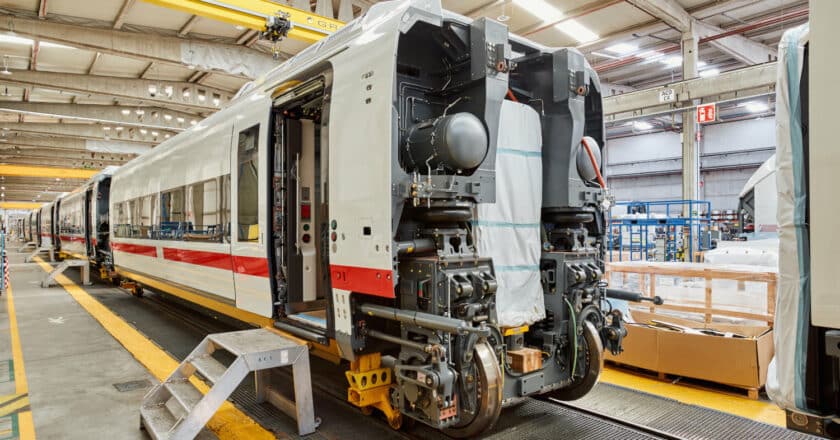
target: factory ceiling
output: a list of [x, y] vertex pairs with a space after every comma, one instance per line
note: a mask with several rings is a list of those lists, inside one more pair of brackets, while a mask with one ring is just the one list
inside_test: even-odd
[[[305, 48], [307, 43], [288, 38], [276, 45], [259, 39], [255, 31], [134, 0], [2, 0], [0, 8], [0, 164], [91, 169], [121, 164], [185, 129], [225, 104], [244, 83]], [[681, 80], [680, 37], [686, 32], [695, 32], [700, 39], [700, 76], [709, 76], [774, 59], [782, 32], [807, 20], [808, 1], [802, 0], [443, 0], [444, 8], [475, 18], [484, 16], [504, 22], [514, 32], [549, 46], [579, 48], [596, 69], [611, 95]], [[43, 176], [5, 178], [0, 201], [50, 201], [69, 187]], [[376, 1], [368, 0], [293, 0], [290, 5], [347, 20], [348, 15], [359, 16]]]

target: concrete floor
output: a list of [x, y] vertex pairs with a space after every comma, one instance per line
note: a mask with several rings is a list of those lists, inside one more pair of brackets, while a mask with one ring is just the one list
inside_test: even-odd
[[[39, 283], [46, 273], [35, 263], [24, 263], [25, 254], [12, 251], [9, 255], [11, 280], [23, 357], [35, 430], [39, 439], [147, 439], [146, 433], [139, 429], [139, 405], [144, 395], [157, 380], [141, 365], [112, 337], [61, 287], [41, 288]], [[0, 309], [0, 362], [11, 357], [6, 342], [9, 338], [7, 304], [3, 300]], [[13, 382], [3, 382], [0, 377], [0, 396], [14, 393]], [[211, 433], [202, 438], [215, 438]], [[117, 387], [128, 388], [121, 392]]]

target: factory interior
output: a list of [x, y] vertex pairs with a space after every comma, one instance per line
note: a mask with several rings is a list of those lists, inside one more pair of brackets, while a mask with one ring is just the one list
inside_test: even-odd
[[833, 192], [840, 160], [835, 127], [840, 91], [837, 85], [840, 1], [820, 0], [0, 0], [0, 440], [67, 439], [675, 439], [840, 439], [840, 284], [836, 278], [840, 209]]

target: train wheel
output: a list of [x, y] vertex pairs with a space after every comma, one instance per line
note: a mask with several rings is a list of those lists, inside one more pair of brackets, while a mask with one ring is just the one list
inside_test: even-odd
[[598, 382], [604, 364], [603, 353], [604, 349], [598, 332], [594, 325], [589, 321], [585, 321], [583, 328], [583, 336], [580, 340], [585, 343], [584, 362], [585, 374], [581, 377], [577, 377], [569, 386], [547, 393], [547, 396], [560, 400], [569, 401], [576, 400], [588, 394], [591, 390]]
[[498, 420], [502, 406], [503, 377], [494, 351], [490, 344], [485, 341], [476, 344], [473, 357], [477, 374], [476, 401], [478, 405], [478, 409], [472, 417], [466, 418], [462, 412], [460, 423], [444, 430], [447, 435], [457, 438], [465, 438], [474, 437], [491, 428]]

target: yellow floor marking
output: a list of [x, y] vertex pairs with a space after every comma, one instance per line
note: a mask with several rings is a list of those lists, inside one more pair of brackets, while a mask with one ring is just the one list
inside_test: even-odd
[[[179, 362], [159, 348], [142, 334], [104, 306], [84, 290], [63, 275], [58, 275], [54, 280], [60, 285], [152, 374], [159, 380], [164, 380], [178, 367]], [[220, 439], [275, 439], [274, 435], [263, 428], [252, 419], [229, 402], [225, 401], [207, 425]], [[203, 382], [192, 376], [191, 381], [202, 393], [206, 393], [210, 388]], [[35, 259], [45, 272], [50, 272], [53, 268], [37, 256]]]
[[18, 420], [18, 430], [19, 440], [35, 440], [35, 433], [33, 420], [31, 411], [22, 411], [17, 414]]
[[24, 363], [17, 322], [12, 286], [9, 284], [6, 289], [7, 301], [7, 308], [10, 322], [11, 342], [13, 361], [13, 367], [15, 380], [16, 394], [28, 394], [28, 384], [24, 369]]
[[[13, 362], [13, 368], [15, 379], [16, 394], [28, 394], [28, 384], [25, 373], [23, 357], [13, 296], [13, 291], [11, 283], [6, 287], [7, 307], [10, 323], [11, 343]], [[31, 411], [28, 410], [17, 414], [19, 423], [19, 429], [18, 436], [19, 440], [36, 440], [35, 431]]]
[[23, 408], [29, 406], [29, 400], [28, 396], [23, 396], [23, 397], [5, 406], [0, 406], [0, 417], [6, 416], [10, 414], [14, 413]]
[[607, 383], [660, 396], [670, 398], [688, 404], [700, 406], [747, 418], [753, 420], [783, 427], [786, 427], [785, 412], [772, 403], [750, 399], [729, 394], [680, 385], [649, 378], [635, 374], [606, 367], [601, 374], [601, 381]]

